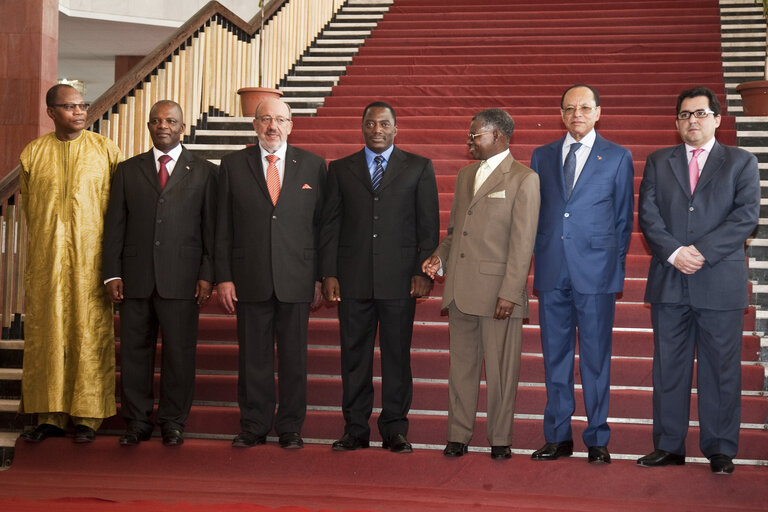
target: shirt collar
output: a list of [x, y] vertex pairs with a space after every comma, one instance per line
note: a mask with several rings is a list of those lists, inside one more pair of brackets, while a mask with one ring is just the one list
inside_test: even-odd
[[564, 144], [564, 148], [570, 147], [570, 145], [576, 142], [580, 142], [582, 145], [587, 147], [591, 149], [593, 147], [596, 137], [596, 131], [593, 127], [593, 129], [579, 141], [575, 140], [570, 133], [567, 133], [565, 139]]
[[489, 158], [485, 161], [491, 171], [495, 169], [510, 153], [509, 148]]
[[[716, 141], [715, 137], [712, 137], [710, 140], [700, 147], [701, 150], [702, 148], [707, 156], [711, 151]], [[686, 154], [688, 159], [690, 159], [691, 151], [698, 148], [695, 148], [686, 143], [685, 144]]]
[[260, 150], [262, 161], [269, 154], [273, 154], [277, 156], [279, 160], [277, 161], [284, 161], [287, 149], [287, 143], [283, 143], [274, 153], [271, 153], [259, 143]]
[[[373, 165], [373, 161], [375, 157], [379, 154], [372, 151], [366, 145], [364, 148], [367, 164], [369, 168]], [[382, 152], [380, 154], [385, 159], [384, 166], [388, 163], [394, 148], [394, 145], [392, 145]]]
[[174, 162], [177, 162], [179, 158], [182, 151], [182, 146], [180, 142], [176, 146], [166, 153], [163, 152], [155, 147], [153, 147], [153, 153], [155, 162], [157, 162], [160, 156], [166, 154], [171, 157]]

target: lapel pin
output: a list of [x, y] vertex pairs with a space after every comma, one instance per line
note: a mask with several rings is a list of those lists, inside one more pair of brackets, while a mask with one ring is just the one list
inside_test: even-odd
[[598, 160], [602, 160], [603, 158], [602, 156], [598, 155], [597, 158]]
[[296, 164], [298, 162], [294, 159], [292, 159], [292, 163]]
[[302, 189], [312, 189], [312, 187], [308, 184], [305, 183], [302, 187]]

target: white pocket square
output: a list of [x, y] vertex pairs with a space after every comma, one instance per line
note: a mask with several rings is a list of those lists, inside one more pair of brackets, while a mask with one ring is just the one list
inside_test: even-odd
[[491, 192], [493, 193], [488, 194], [487, 198], [505, 198], [505, 190], [500, 190], [502, 191]]

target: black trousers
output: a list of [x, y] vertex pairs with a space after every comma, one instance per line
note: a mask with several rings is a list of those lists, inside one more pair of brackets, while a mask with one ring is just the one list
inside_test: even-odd
[[121, 346], [120, 353], [121, 375], [121, 413], [129, 427], [145, 432], [151, 432], [153, 428], [151, 418], [154, 402], [153, 386], [158, 329], [162, 329], [162, 341], [160, 395], [156, 421], [164, 429], [183, 429], [193, 401], [195, 381], [195, 365], [199, 310], [195, 300], [163, 299], [154, 292], [151, 297], [144, 299], [125, 299], [120, 308], [121, 326]]
[[373, 380], [373, 355], [376, 332], [378, 326], [381, 357], [382, 391], [382, 411], [378, 420], [378, 428], [383, 440], [397, 433], [408, 434], [408, 415], [411, 404], [413, 389], [410, 361], [410, 351], [416, 300], [412, 298], [387, 300], [374, 299], [364, 300], [344, 298], [339, 304], [342, 379], [343, 387], [342, 408], [345, 421], [345, 432], [361, 439], [369, 439], [370, 431], [368, 421], [372, 412], [374, 397]]
[[[272, 430], [273, 422], [276, 433], [301, 432], [306, 413], [307, 349], [307, 332], [310, 303], [283, 303], [273, 296], [270, 300], [262, 302], [237, 302], [237, 324], [239, 352], [238, 400], [241, 416], [241, 430], [260, 435], [266, 435]], [[278, 373], [278, 397], [276, 391], [274, 369], [274, 349], [277, 345]], [[279, 397], [279, 403], [276, 415], [275, 408]]]

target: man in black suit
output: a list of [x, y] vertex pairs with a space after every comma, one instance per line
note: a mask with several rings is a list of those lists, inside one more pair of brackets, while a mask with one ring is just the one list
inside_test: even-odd
[[[283, 448], [294, 449], [304, 447], [300, 432], [306, 415], [307, 331], [310, 308], [322, 302], [316, 256], [326, 175], [325, 161], [319, 156], [287, 144], [286, 140], [292, 129], [291, 113], [287, 104], [277, 99], [267, 99], [258, 104], [253, 124], [260, 144], [228, 155], [221, 162], [215, 260], [219, 295], [226, 310], [231, 313], [236, 311], [239, 349], [238, 401], [241, 414], [241, 431], [233, 440], [233, 447], [249, 447], [265, 443], [267, 435], [274, 427]], [[274, 347], [276, 343], [278, 356], [279, 407], [275, 415]]]
[[439, 235], [438, 195], [433, 167], [429, 159], [403, 151], [392, 145], [397, 132], [395, 112], [391, 106], [381, 101], [366, 106], [363, 114], [362, 129], [366, 145], [364, 149], [330, 164], [322, 235], [321, 266], [325, 299], [339, 302], [343, 392], [342, 405], [345, 422], [345, 434], [332, 445], [335, 451], [345, 451], [368, 447], [370, 432], [368, 423], [373, 407], [372, 371], [374, 342], [378, 324], [382, 374], [382, 411], [378, 419], [378, 426], [385, 449], [400, 453], [410, 453], [412, 448], [406, 437], [408, 430], [408, 414], [412, 396], [410, 349], [416, 298], [429, 293], [431, 281], [421, 270], [422, 262], [430, 256], [437, 246]]
[[709, 459], [712, 472], [729, 474], [735, 469], [732, 460], [737, 451], [740, 422], [741, 385], [741, 351], [744, 311], [748, 304], [748, 279], [744, 245], [759, 221], [760, 189], [758, 166], [755, 156], [744, 150], [719, 144], [714, 134], [720, 123], [720, 105], [715, 94], [707, 88], [697, 87], [680, 93], [677, 103], [677, 129], [684, 143], [657, 151], [647, 158], [639, 198], [639, 223], [652, 252], [645, 298], [650, 303], [654, 336], [653, 382], [653, 438], [655, 451], [636, 461], [642, 467], [685, 464], [685, 440], [689, 423], [689, 409], [694, 356], [697, 360], [697, 392], [701, 451]]
[[154, 148], [120, 164], [113, 179], [104, 230], [102, 273], [110, 299], [121, 306], [121, 411], [128, 428], [119, 441], [122, 446], [135, 445], [150, 438], [152, 432], [153, 382], [158, 328], [162, 329], [161, 389], [156, 421], [161, 426], [163, 443], [169, 447], [183, 444], [184, 424], [191, 408], [194, 390], [196, 349], [199, 307], [209, 299], [214, 278], [213, 255], [217, 167], [193, 155], [179, 143], [185, 128], [181, 107], [173, 101], [164, 100], [156, 103], [150, 111], [148, 127]]

